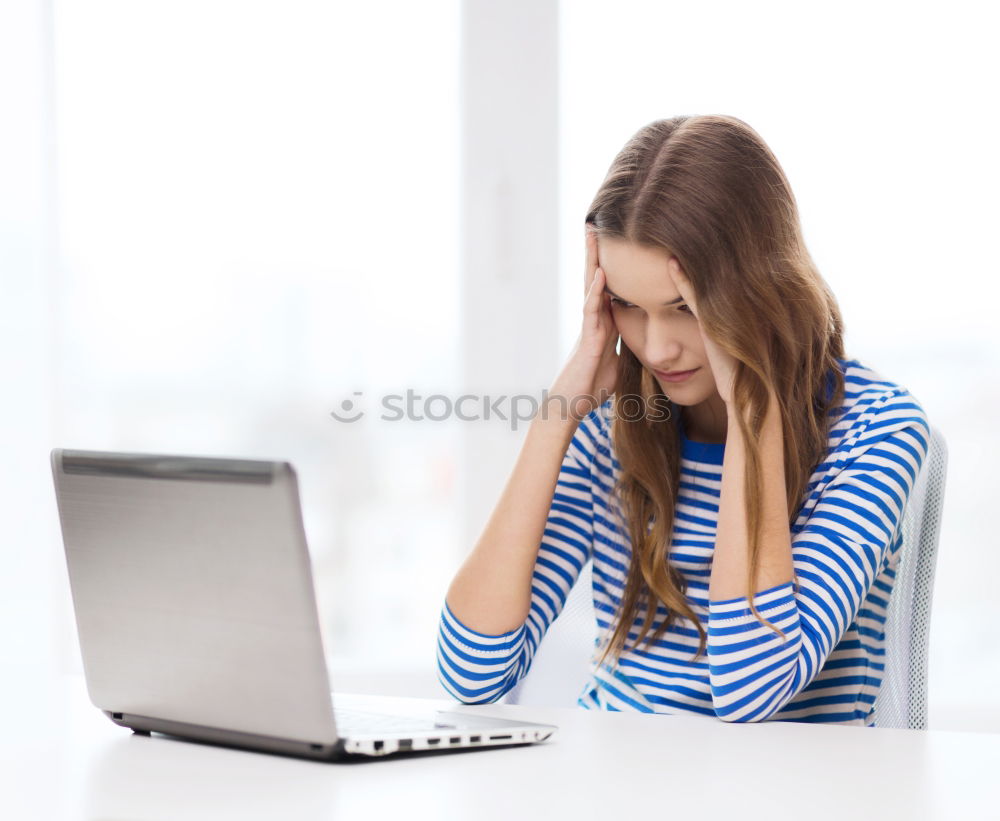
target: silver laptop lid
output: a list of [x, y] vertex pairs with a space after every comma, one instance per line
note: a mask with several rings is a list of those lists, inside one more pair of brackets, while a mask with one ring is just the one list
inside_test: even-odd
[[90, 698], [102, 710], [321, 744], [336, 742], [331, 699], [295, 473], [288, 462], [116, 453], [54, 449], [51, 460], [83, 662]]

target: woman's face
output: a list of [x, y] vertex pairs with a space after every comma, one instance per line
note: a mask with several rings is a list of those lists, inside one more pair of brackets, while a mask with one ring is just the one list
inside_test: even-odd
[[[719, 395], [708, 360], [698, 322], [676, 289], [668, 270], [669, 255], [661, 249], [635, 245], [621, 240], [601, 237], [599, 241], [599, 264], [606, 276], [606, 290], [611, 296], [611, 310], [623, 342], [655, 378], [663, 391], [678, 406], [694, 406]], [[695, 372], [680, 381], [673, 381], [664, 377], [664, 372], [691, 371]]]

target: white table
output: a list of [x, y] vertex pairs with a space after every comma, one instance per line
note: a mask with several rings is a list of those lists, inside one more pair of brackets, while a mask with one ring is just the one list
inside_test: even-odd
[[[66, 676], [42, 685], [28, 681], [2, 683], [6, 717], [0, 756], [0, 817], [11, 819], [53, 818], [82, 819], [343, 819], [362, 821], [409, 817], [471, 820], [628, 818], [843, 819], [1000, 818], [1000, 734], [918, 731], [793, 723], [729, 724], [710, 718], [594, 712], [509, 705], [467, 706], [444, 700], [434, 702], [437, 707], [557, 724], [560, 729], [548, 742], [526, 747], [487, 749], [396, 759], [389, 757], [347, 764], [321, 763], [196, 744], [159, 736], [141, 737], [116, 726], [90, 705], [81, 676]], [[406, 698], [351, 696], [360, 707], [399, 706]]]

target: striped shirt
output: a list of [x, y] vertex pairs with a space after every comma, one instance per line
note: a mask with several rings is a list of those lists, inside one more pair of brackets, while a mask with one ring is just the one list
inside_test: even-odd
[[[585, 709], [697, 714], [734, 722], [781, 720], [875, 725], [874, 706], [884, 671], [884, 625], [901, 545], [902, 512], [927, 452], [930, 428], [922, 407], [906, 389], [888, 381], [855, 359], [838, 360], [846, 378], [843, 405], [831, 410], [827, 457], [814, 469], [790, 535], [797, 590], [792, 581], [755, 593], [754, 602], [761, 616], [785, 631], [785, 639], [757, 621], [746, 597], [711, 601], [708, 595], [725, 445], [689, 441], [677, 413], [681, 447], [680, 482], [668, 561], [686, 577], [688, 601], [707, 634], [707, 651], [694, 662], [700, 636], [692, 621], [679, 616], [659, 640], [632, 650], [646, 612], [641, 606], [618, 663], [610, 655], [599, 669], [594, 652], [591, 675], [582, 688], [576, 704]], [[463, 703], [494, 703], [528, 672], [533, 655], [587, 561], [591, 559], [597, 647], [610, 633], [623, 594], [631, 550], [628, 535], [615, 526], [609, 506], [610, 492], [620, 470], [610, 435], [611, 399], [582, 420], [563, 459], [534, 570], [529, 615], [519, 629], [500, 635], [485, 635], [462, 624], [445, 602], [441, 612], [437, 646], [438, 678], [447, 692]], [[660, 603], [654, 629], [668, 614]]]

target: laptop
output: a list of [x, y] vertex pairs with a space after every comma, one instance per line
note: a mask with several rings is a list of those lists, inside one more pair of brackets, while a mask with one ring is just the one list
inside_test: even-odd
[[145, 735], [154, 732], [197, 741], [326, 760], [416, 752], [532, 744], [551, 738], [557, 726], [433, 709], [434, 701], [417, 714], [361, 709], [332, 694], [325, 659], [295, 471], [288, 462], [259, 460], [53, 449], [51, 463], [88, 696], [114, 723]]

